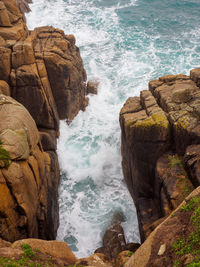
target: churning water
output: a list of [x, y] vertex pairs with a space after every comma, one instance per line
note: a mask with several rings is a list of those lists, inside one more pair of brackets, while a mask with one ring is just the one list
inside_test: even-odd
[[123, 225], [128, 243], [139, 239], [135, 209], [122, 177], [120, 150], [120, 131], [118, 119], [120, 109], [127, 98], [138, 94], [143, 89], [147, 89], [148, 80], [167, 74], [183, 73], [188, 74], [190, 69], [200, 66], [200, 0], [194, 0], [46, 0], [35, 0], [31, 6], [32, 12], [27, 16], [28, 26], [32, 29], [37, 26], [50, 25], [64, 29], [66, 34], [75, 34], [89, 79], [98, 78], [100, 82], [98, 95], [90, 96], [90, 103], [85, 112], [80, 112], [69, 126], [61, 121], [61, 135], [58, 142], [58, 152], [62, 175], [61, 179], [59, 200], [60, 206], [60, 224], [57, 239], [66, 241], [78, 257], [90, 255], [101, 244], [103, 233], [110, 224], [115, 213], [120, 211], [124, 216]]

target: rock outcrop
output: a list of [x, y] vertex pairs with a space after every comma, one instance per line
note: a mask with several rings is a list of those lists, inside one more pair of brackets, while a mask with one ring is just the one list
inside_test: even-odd
[[169, 75], [162, 77], [157, 80], [150, 81], [149, 86], [149, 90], [142, 91], [139, 97], [132, 97], [127, 100], [120, 112], [120, 121], [122, 133], [122, 164], [124, 176], [131, 194], [135, 203], [137, 210], [141, 236], [143, 242], [153, 229], [181, 203], [184, 199], [195, 187], [199, 185], [199, 161], [200, 153], [199, 149], [200, 139], [200, 88], [199, 90], [200, 73], [200, 69], [195, 69], [190, 72], [190, 77], [182, 74], [176, 75]]
[[48, 153], [44, 152], [41, 145], [39, 133], [35, 122], [25, 107], [11, 97], [0, 94], [0, 139], [2, 143], [2, 147], [9, 153], [10, 159], [9, 167], [5, 168], [3, 165], [0, 171], [0, 237], [6, 240], [13, 241], [18, 239], [30, 237], [38, 237], [50, 239], [54, 239], [58, 225], [58, 219], [53, 217], [56, 211], [52, 207], [50, 200], [52, 197], [52, 193], [58, 189], [58, 182], [51, 172], [51, 159]]
[[[62, 30], [51, 27], [44, 27], [38, 28], [33, 31], [29, 31], [25, 22], [24, 12], [28, 12], [30, 0], [1, 0], [0, 5], [0, 91], [1, 96], [0, 105], [0, 140], [3, 144], [3, 148], [10, 152], [11, 163], [8, 169], [4, 168], [0, 170], [1, 174], [0, 212], [0, 237], [10, 241], [30, 237], [49, 239], [55, 239], [58, 226], [58, 188], [60, 173], [56, 150], [56, 140], [59, 135], [59, 120], [64, 119], [71, 121], [80, 110], [84, 110], [88, 100], [86, 96], [86, 76], [79, 50], [75, 43], [75, 37], [71, 35], [66, 35]], [[25, 107], [24, 109], [19, 103]]]
[[13, 243], [7, 242], [0, 239], [0, 260], [1, 266], [58, 266], [62, 267], [72, 265], [77, 261], [77, 259], [65, 242], [55, 241], [46, 241], [38, 239], [27, 239], [19, 240]]
[[141, 244], [135, 243], [126, 243], [126, 242], [123, 229], [120, 223], [116, 223], [111, 226], [111, 227], [107, 229], [103, 237], [103, 246], [95, 251], [97, 253], [102, 253], [115, 265], [119, 258], [117, 260], [118, 255], [123, 251], [134, 252], [137, 250], [140, 245]]
[[157, 267], [164, 266], [162, 267], [175, 266], [198, 266], [199, 264], [200, 250], [199, 252], [200, 242], [200, 231], [199, 222], [200, 214], [199, 210], [200, 204], [200, 187], [199, 187], [193, 191], [169, 217], [165, 220], [151, 233], [147, 239], [135, 253], [127, 261], [124, 266], [127, 267], [151, 267]]

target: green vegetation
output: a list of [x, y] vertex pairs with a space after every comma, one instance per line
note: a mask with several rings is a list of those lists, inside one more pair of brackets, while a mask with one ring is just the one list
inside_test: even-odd
[[22, 250], [23, 248], [24, 254], [26, 257], [30, 257], [30, 258], [34, 256], [34, 253], [30, 245], [26, 244], [22, 244], [21, 246]]
[[[200, 267], [200, 262], [190, 262], [192, 263], [187, 264], [187, 267]], [[198, 260], [200, 261], [200, 259]]]
[[134, 118], [130, 119], [126, 121], [126, 126], [131, 127], [138, 127], [147, 129], [151, 127], [157, 127], [162, 128], [160, 127], [167, 128], [169, 127], [169, 123], [164, 113], [156, 113], [152, 115], [147, 117], [146, 119], [142, 120], [138, 120]]
[[176, 154], [174, 155], [169, 155], [168, 154], [169, 175], [171, 171], [175, 176], [177, 180], [176, 183], [176, 189], [179, 193], [179, 203], [176, 204], [180, 204], [184, 198], [188, 196], [190, 192], [194, 189], [192, 184], [188, 177], [183, 165], [181, 157], [180, 157]]
[[127, 255], [129, 257], [131, 257], [133, 254], [132, 250], [131, 252], [130, 250]]
[[171, 155], [173, 156], [169, 155], [168, 157], [169, 163], [170, 168], [172, 168], [176, 165], [179, 165], [182, 169], [183, 167], [183, 165], [181, 159], [177, 156], [179, 155]]
[[180, 127], [184, 129], [187, 129], [190, 124], [190, 121], [191, 117], [187, 116], [183, 116], [179, 118], [175, 124], [177, 131], [179, 127], [180, 129]]
[[2, 147], [2, 143], [0, 140], [0, 163], [3, 162], [3, 167], [8, 168], [10, 164], [11, 159], [9, 153], [3, 148]]
[[184, 211], [192, 211], [194, 208], [195, 207], [199, 204], [200, 204], [200, 197], [196, 196], [192, 198], [191, 198], [186, 205], [185, 205], [180, 208]]
[[180, 261], [179, 260], [175, 260], [173, 267], [179, 267], [180, 265]]
[[185, 255], [189, 255], [188, 254], [192, 255], [193, 259], [190, 263], [185, 266], [190, 267], [200, 267], [200, 214], [200, 196], [196, 196], [192, 198], [181, 208], [182, 212], [187, 212], [186, 216], [190, 216], [190, 225], [188, 226], [191, 230], [190, 229], [190, 234], [181, 236], [173, 243], [172, 248], [172, 249], [175, 253], [177, 258], [175, 262], [174, 263], [174, 267], [178, 267], [178, 261], [180, 264], [180, 258]]
[[26, 244], [22, 244], [21, 247], [24, 253], [23, 254], [20, 259], [12, 259], [5, 257], [0, 257], [0, 266], [3, 267], [53, 267], [57, 266], [53, 263], [52, 257], [42, 254], [39, 249], [35, 249], [34, 252], [30, 245]]

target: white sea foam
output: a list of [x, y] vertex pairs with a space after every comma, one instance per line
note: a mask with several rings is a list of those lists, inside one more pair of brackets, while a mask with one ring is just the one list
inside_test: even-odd
[[[92, 253], [97, 247], [101, 246], [102, 237], [105, 229], [110, 225], [114, 212], [124, 213], [125, 221], [123, 225], [128, 242], [139, 240], [135, 208], [122, 177], [120, 149], [120, 131], [118, 119], [119, 111], [127, 97], [139, 94], [142, 89], [147, 89], [148, 80], [170, 73], [187, 73], [190, 68], [196, 67], [200, 59], [199, 54], [200, 33], [197, 29], [182, 34], [183, 38], [177, 35], [167, 36], [160, 34], [155, 26], [149, 25], [151, 33], [148, 32], [148, 27], [141, 30], [140, 24], [128, 25], [124, 26], [123, 16], [119, 16], [126, 9], [130, 10], [139, 5], [141, 1], [129, 0], [120, 1], [116, 0], [109, 4], [103, 5], [103, 0], [65, 0], [35, 0], [31, 6], [32, 12], [28, 16], [28, 26], [32, 29], [37, 26], [50, 25], [64, 29], [67, 34], [73, 33], [76, 37], [89, 79], [98, 78], [100, 83], [98, 95], [90, 96], [90, 102], [85, 112], [80, 112], [69, 126], [61, 122], [61, 133], [58, 143], [58, 152], [62, 175], [59, 198], [60, 208], [60, 225], [57, 239], [65, 240], [79, 257], [86, 256]], [[145, 20], [145, 15], [141, 14], [138, 19]], [[134, 21], [134, 15], [127, 23]], [[159, 23], [156, 18], [153, 23]]]

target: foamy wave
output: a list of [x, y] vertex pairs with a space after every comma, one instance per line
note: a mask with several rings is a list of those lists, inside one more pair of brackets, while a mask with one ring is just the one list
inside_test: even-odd
[[[118, 119], [119, 111], [127, 97], [139, 94], [140, 90], [147, 89], [148, 80], [170, 73], [188, 73], [190, 68], [197, 67], [200, 61], [199, 45], [200, 41], [199, 23], [193, 27], [182, 25], [182, 17], [188, 18], [184, 22], [190, 24], [189, 12], [184, 15], [187, 9], [178, 9], [181, 15], [173, 19], [171, 12], [165, 12], [166, 16], [162, 19], [162, 14], [169, 3], [165, 1], [158, 1], [155, 9], [149, 10], [152, 5], [142, 6], [143, 1], [127, 0], [120, 1], [116, 0], [111, 1], [101, 0], [53, 0], [36, 0], [31, 6], [32, 12], [28, 16], [28, 26], [32, 29], [37, 26], [50, 25], [64, 29], [67, 34], [73, 33], [76, 37], [89, 79], [98, 78], [100, 82], [98, 95], [89, 96], [90, 102], [85, 112], [80, 112], [69, 126], [61, 121], [61, 133], [58, 144], [58, 152], [62, 175], [59, 198], [60, 208], [60, 225], [58, 233], [58, 240], [65, 240], [79, 257], [86, 256], [92, 253], [94, 249], [100, 246], [104, 231], [109, 225], [115, 212], [122, 212], [126, 219], [123, 225], [128, 242], [139, 240], [136, 214], [133, 203], [122, 178], [120, 148], [120, 131]], [[163, 6], [159, 11], [159, 4]]]

